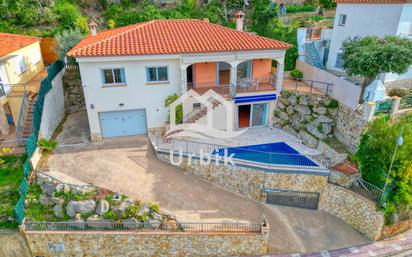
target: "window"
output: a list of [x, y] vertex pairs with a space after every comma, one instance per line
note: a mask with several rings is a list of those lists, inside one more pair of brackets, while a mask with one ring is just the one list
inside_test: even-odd
[[125, 79], [125, 75], [124, 68], [115, 68], [113, 69], [104, 69], [102, 70], [103, 76], [103, 83], [106, 84], [124, 84], [126, 83]]
[[347, 15], [343, 14], [340, 14], [339, 17], [339, 21], [338, 25], [343, 26], [346, 24]]
[[160, 66], [156, 67], [147, 67], [146, 69], [147, 77], [147, 81], [150, 82], [167, 82], [168, 80], [168, 71], [167, 66]]
[[193, 108], [194, 110], [199, 109], [201, 108], [201, 104], [199, 103], [193, 103]]
[[27, 68], [26, 65], [25, 59], [24, 56], [17, 56], [16, 63], [17, 64], [16, 71], [17, 74], [21, 74], [25, 72]]
[[343, 55], [342, 53], [338, 53], [337, 56], [335, 67], [343, 69], [344, 68], [343, 65], [343, 61], [342, 57]]

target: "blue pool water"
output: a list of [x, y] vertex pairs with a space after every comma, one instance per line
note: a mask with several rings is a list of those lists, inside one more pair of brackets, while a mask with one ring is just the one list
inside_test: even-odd
[[318, 167], [318, 165], [314, 162], [305, 156], [301, 154], [293, 148], [287, 144], [283, 142], [275, 143], [246, 146], [232, 147], [219, 149], [218, 153], [220, 156], [224, 156], [224, 152], [227, 148], [227, 156], [234, 154], [233, 158], [265, 163], [287, 165]]

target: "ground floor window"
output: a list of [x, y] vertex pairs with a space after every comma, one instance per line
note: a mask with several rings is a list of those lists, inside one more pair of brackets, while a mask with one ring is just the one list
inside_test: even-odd
[[237, 127], [240, 128], [252, 127], [265, 126], [267, 121], [268, 105], [268, 103], [257, 103], [255, 104], [246, 104], [238, 105], [237, 108]]

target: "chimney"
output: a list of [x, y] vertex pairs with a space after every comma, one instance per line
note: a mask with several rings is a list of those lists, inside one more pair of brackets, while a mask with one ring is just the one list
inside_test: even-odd
[[244, 19], [244, 12], [240, 10], [235, 14], [236, 20], [236, 30], [239, 31], [243, 31]]
[[92, 36], [96, 36], [97, 34], [97, 24], [92, 20], [91, 20], [88, 25]]
[[209, 18], [203, 18], [203, 20], [204, 22], [209, 23]]

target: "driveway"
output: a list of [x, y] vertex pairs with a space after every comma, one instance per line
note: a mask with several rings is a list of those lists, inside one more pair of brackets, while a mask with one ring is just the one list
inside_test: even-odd
[[162, 209], [172, 213], [181, 221], [228, 222], [251, 222], [260, 223], [265, 216], [271, 226], [270, 237], [270, 253], [312, 252], [327, 249], [334, 249], [367, 243], [369, 240], [342, 221], [322, 211], [317, 211], [262, 204], [226, 190], [195, 175], [187, 173], [180, 169], [160, 161], [156, 158], [148, 140], [146, 136], [112, 139], [94, 143], [83, 143], [60, 146], [49, 159], [49, 170], [58, 171], [90, 183], [122, 193], [145, 202], [159, 202]]

